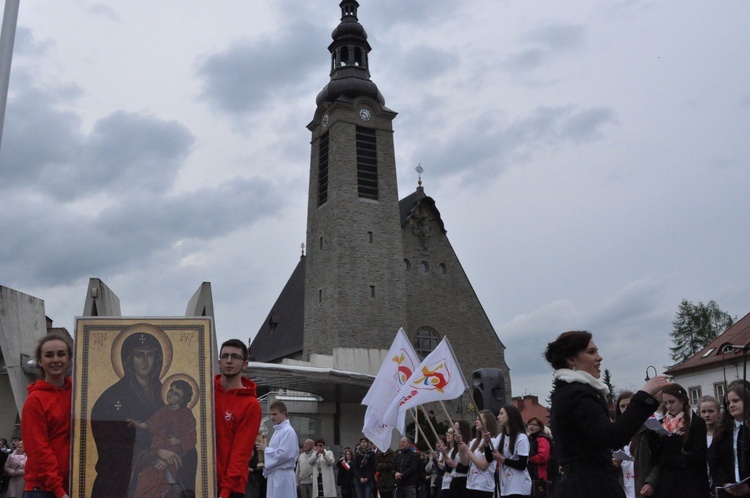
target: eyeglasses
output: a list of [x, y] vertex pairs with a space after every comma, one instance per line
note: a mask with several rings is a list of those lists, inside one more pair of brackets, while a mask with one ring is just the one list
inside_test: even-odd
[[231, 353], [225, 353], [220, 355], [220, 360], [227, 360], [231, 358], [231, 359], [239, 361], [244, 361], [244, 357], [242, 355], [234, 353], [230, 354]]

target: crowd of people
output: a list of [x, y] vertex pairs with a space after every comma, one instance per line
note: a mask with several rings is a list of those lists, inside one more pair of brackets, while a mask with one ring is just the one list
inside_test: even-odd
[[[685, 388], [660, 375], [651, 379], [637, 392], [624, 391], [610, 401], [608, 387], [600, 380], [602, 359], [589, 331], [565, 332], [548, 345], [544, 355], [555, 371], [549, 425], [538, 416], [525, 421], [515, 405], [502, 406], [497, 416], [483, 409], [472, 422], [457, 419], [428, 451], [418, 451], [407, 436], [400, 439], [398, 450], [380, 451], [364, 436], [355, 447], [346, 447], [338, 457], [322, 439], [300, 442], [288, 419], [286, 406], [278, 400], [268, 407], [274, 430], [270, 442], [259, 436], [261, 413], [254, 383], [241, 374], [247, 366], [248, 350], [243, 341], [232, 339], [222, 344], [214, 387], [217, 493], [220, 498], [334, 498], [480, 498], [538, 496], [561, 498], [642, 498], [696, 498], [750, 496], [750, 382], [732, 381], [721, 403], [709, 396], [701, 398], [694, 412]], [[3, 469], [2, 496], [8, 498], [68, 498], [72, 380], [67, 376], [73, 351], [67, 338], [53, 334], [41, 339], [35, 355], [43, 377], [28, 387], [29, 394], [22, 413], [21, 438], [0, 441], [0, 463]], [[153, 469], [167, 472], [182, 465], [178, 454], [163, 448], [181, 441], [154, 438], [150, 451], [159, 456]], [[179, 415], [191, 393], [185, 386], [174, 384], [170, 387], [171, 400], [163, 409]], [[152, 496], [135, 487], [114, 489], [110, 481], [106, 497]], [[178, 498], [195, 496], [188, 491], [163, 488], [157, 496]], [[158, 423], [153, 417], [137, 423], [147, 428]], [[153, 470], [148, 482], [160, 483], [161, 474]]]

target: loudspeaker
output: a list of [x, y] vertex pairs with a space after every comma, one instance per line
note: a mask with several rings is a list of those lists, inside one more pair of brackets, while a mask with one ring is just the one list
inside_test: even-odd
[[506, 404], [505, 381], [503, 372], [499, 369], [487, 368], [483, 368], [474, 371], [472, 375], [473, 395], [477, 410], [490, 410], [497, 416], [500, 409]]

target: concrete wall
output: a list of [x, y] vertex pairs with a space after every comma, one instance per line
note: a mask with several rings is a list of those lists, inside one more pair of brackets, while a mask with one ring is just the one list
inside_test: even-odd
[[0, 409], [0, 437], [11, 437], [13, 432], [17, 416], [27, 397], [27, 386], [35, 380], [35, 376], [25, 374], [21, 368], [21, 353], [33, 357], [38, 341], [47, 334], [44, 301], [34, 297], [0, 285], [0, 349], [6, 368], [5, 373], [0, 376], [0, 394], [2, 401]]

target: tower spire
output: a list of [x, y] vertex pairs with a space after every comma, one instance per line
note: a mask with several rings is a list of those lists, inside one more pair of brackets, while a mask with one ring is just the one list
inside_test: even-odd
[[372, 49], [367, 41], [367, 34], [364, 28], [358, 21], [357, 12], [359, 4], [356, 0], [342, 0], [340, 4], [341, 12], [341, 22], [333, 31], [331, 35], [333, 40], [328, 49], [331, 54], [331, 81], [321, 90], [316, 99], [317, 105], [327, 102], [333, 102], [340, 97], [354, 98], [362, 96], [368, 96], [378, 101], [381, 105], [385, 105], [385, 100], [375, 84], [370, 78], [369, 63], [369, 53]]

